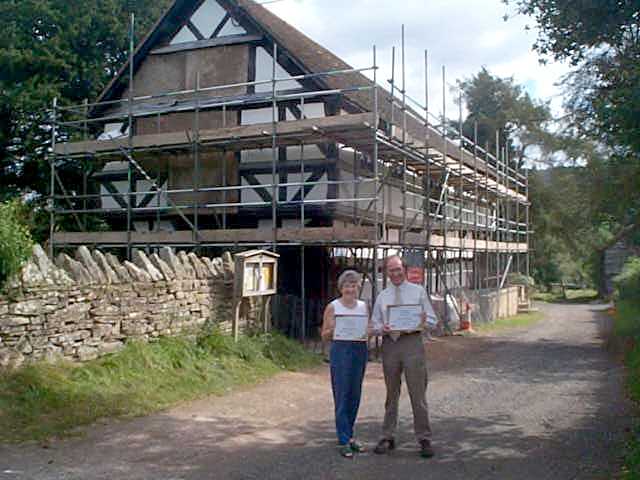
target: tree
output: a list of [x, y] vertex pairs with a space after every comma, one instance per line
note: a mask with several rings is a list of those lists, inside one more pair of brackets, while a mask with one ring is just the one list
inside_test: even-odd
[[540, 32], [534, 47], [542, 56], [571, 62], [575, 67], [567, 82], [569, 95], [566, 105], [577, 136], [599, 142], [608, 147], [608, 157], [601, 167], [600, 184], [593, 184], [594, 189], [602, 189], [600, 208], [600, 222], [607, 225], [613, 233], [609, 241], [603, 243], [598, 249], [603, 249], [618, 240], [633, 235], [640, 227], [640, 114], [640, 13], [640, 3], [636, 0], [595, 0], [583, 1], [561, 0], [505, 0], [516, 4], [519, 12], [534, 17]]
[[529, 174], [529, 186], [531, 206], [531, 225], [534, 232], [532, 239], [534, 252], [532, 260], [533, 275], [540, 284], [567, 280], [582, 283], [589, 281], [594, 284], [597, 272], [598, 262], [593, 256], [593, 250], [603, 241], [603, 232], [599, 231], [597, 219], [599, 215], [598, 207], [591, 186], [599, 174], [595, 162], [591, 162], [585, 166], [556, 166], [531, 170]]
[[48, 112], [53, 98], [58, 97], [62, 103], [81, 103], [84, 98], [94, 99], [126, 60], [128, 47], [129, 5], [133, 5], [138, 18], [137, 29], [140, 38], [171, 0], [0, 0], [0, 18], [4, 19], [0, 33], [0, 198], [30, 191], [47, 194], [49, 181], [45, 155], [50, 143], [50, 120]]
[[495, 133], [498, 132], [502, 142], [508, 139], [510, 150], [510, 158], [514, 159], [514, 166], [520, 170], [532, 146], [539, 146], [550, 141], [553, 136], [548, 129], [549, 124], [553, 121], [548, 105], [534, 101], [522, 87], [514, 82], [513, 78], [501, 78], [493, 76], [484, 66], [479, 73], [471, 78], [459, 83], [469, 114], [463, 124], [463, 132], [467, 138], [473, 138], [475, 122], [478, 126], [478, 144], [482, 147], [488, 145], [490, 153], [496, 150]]

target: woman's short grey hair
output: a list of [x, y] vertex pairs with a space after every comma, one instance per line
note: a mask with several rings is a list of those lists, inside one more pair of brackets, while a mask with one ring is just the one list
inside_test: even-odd
[[357, 271], [353, 270], [345, 270], [338, 278], [337, 283], [338, 291], [340, 291], [345, 283], [354, 283], [359, 284], [361, 280], [361, 275]]

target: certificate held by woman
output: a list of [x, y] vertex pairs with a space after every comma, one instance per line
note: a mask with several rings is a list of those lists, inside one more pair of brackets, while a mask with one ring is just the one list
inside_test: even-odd
[[368, 333], [368, 315], [339, 315], [335, 315], [335, 326], [333, 340], [360, 341], [366, 341]]

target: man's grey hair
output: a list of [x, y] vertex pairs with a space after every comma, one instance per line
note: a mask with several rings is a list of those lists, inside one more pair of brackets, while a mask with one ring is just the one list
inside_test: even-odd
[[340, 291], [345, 283], [355, 283], [359, 285], [361, 280], [361, 275], [357, 271], [353, 270], [344, 270], [338, 278], [337, 283], [338, 291]]

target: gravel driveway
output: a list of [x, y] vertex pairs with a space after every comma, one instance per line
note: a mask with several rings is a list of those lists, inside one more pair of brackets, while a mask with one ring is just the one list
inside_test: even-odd
[[[608, 321], [597, 305], [541, 305], [547, 319], [530, 328], [474, 337], [448, 337], [427, 345], [430, 372], [429, 399], [436, 457], [427, 461], [418, 457], [412, 434], [410, 407], [406, 389], [401, 396], [400, 448], [388, 457], [367, 453], [348, 461], [336, 454], [331, 395], [326, 365], [311, 372], [283, 374], [255, 387], [185, 404], [166, 412], [134, 420], [112, 421], [92, 427], [84, 436], [42, 445], [0, 447], [0, 479], [155, 479], [419, 479], [611, 479], [618, 470], [625, 431], [630, 425], [630, 406], [623, 398], [623, 368], [604, 347], [603, 335]], [[359, 438], [372, 447], [378, 439], [383, 412], [384, 388], [380, 363], [373, 361], [368, 366], [358, 424]]]

